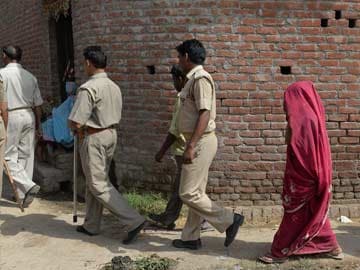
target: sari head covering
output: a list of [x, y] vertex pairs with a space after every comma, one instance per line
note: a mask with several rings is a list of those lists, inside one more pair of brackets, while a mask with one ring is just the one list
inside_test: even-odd
[[[330, 236], [331, 246], [337, 245], [336, 239], [329, 225], [327, 216], [331, 194], [332, 170], [331, 152], [325, 122], [325, 111], [320, 98], [312, 82], [308, 81], [302, 81], [291, 84], [286, 90], [284, 96], [284, 108], [288, 122], [288, 127], [291, 133], [287, 149], [287, 155], [282, 198], [283, 198], [284, 216], [282, 223], [274, 239], [272, 250], [272, 254], [279, 257], [302, 253], [301, 254], [312, 253], [313, 250], [306, 251], [306, 246], [311, 246], [311, 241], [320, 234], [323, 234], [322, 230], [326, 228], [325, 234]], [[317, 243], [317, 247], [321, 253], [321, 244]]]

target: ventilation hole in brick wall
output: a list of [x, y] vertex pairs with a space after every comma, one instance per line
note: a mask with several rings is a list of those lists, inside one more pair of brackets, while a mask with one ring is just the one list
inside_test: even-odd
[[146, 65], [148, 72], [148, 73], [152, 75], [156, 73], [155, 66], [153, 65], [148, 65], [147, 67]]
[[323, 18], [322, 20], [321, 18], [321, 27], [328, 27], [328, 19], [327, 18]]
[[281, 75], [282, 74], [287, 75], [291, 74], [291, 66], [280, 66]]
[[342, 14], [341, 16], [341, 10], [335, 10], [335, 19], [337, 20], [341, 19]]
[[348, 23], [349, 28], [354, 28], [356, 25], [356, 19], [349, 19], [349, 25]]

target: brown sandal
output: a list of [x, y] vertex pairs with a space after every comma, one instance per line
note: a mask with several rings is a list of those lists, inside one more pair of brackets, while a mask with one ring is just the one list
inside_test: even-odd
[[274, 256], [270, 254], [272, 253], [268, 253], [263, 256], [258, 257], [258, 260], [264, 263], [269, 264], [281, 264], [287, 261], [288, 259], [288, 257], [279, 258]]

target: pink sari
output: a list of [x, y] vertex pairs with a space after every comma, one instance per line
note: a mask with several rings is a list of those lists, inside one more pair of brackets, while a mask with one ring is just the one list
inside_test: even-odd
[[287, 149], [287, 157], [282, 198], [283, 198], [284, 215], [280, 227], [274, 237], [271, 250], [272, 256], [280, 258], [296, 255], [329, 252], [339, 247], [334, 233], [331, 228], [327, 214], [331, 197], [332, 169], [331, 153], [325, 123], [325, 112], [320, 98], [311, 82], [307, 81], [292, 83], [287, 89], [284, 96], [284, 105], [291, 134]]

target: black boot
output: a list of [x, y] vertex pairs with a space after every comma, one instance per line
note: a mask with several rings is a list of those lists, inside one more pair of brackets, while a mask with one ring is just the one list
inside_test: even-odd
[[228, 247], [234, 240], [238, 231], [240, 226], [243, 224], [244, 220], [244, 216], [236, 213], [234, 215], [233, 222], [226, 230], [226, 238], [224, 244], [225, 247]]
[[129, 244], [134, 241], [137, 236], [140, 232], [145, 226], [147, 223], [147, 221], [145, 221], [142, 223], [137, 227], [131, 231], [129, 231], [127, 236], [122, 242], [122, 243], [127, 245], [128, 244]]
[[201, 239], [188, 241], [184, 241], [180, 239], [176, 239], [172, 241], [172, 245], [177, 248], [182, 248], [194, 250], [200, 249], [202, 246]]

